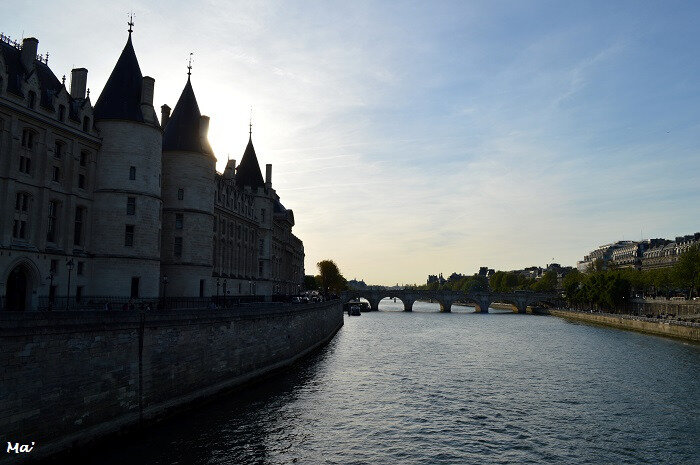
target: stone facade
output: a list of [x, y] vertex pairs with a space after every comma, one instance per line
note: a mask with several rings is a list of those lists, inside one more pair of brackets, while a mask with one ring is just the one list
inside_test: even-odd
[[[0, 386], [0, 430], [5, 441], [34, 441], [37, 445], [29, 458], [34, 459], [48, 455], [159, 416], [193, 401], [221, 392], [290, 364], [332, 338], [343, 324], [342, 307], [338, 301], [301, 305], [263, 303], [226, 311], [181, 310], [173, 313], [103, 312], [56, 312], [48, 316], [39, 312], [20, 314], [8, 312], [0, 313], [0, 363], [3, 368], [3, 382]], [[2, 453], [0, 463], [17, 463], [22, 457]]]
[[0, 235], [0, 308], [23, 310], [65, 304], [67, 294], [75, 301], [94, 295], [133, 298], [192, 297], [296, 294], [303, 282], [303, 243], [291, 233], [294, 222], [293, 212], [284, 208], [271, 183], [271, 166], [263, 183], [251, 138], [238, 170], [231, 161], [224, 173], [216, 173], [216, 159], [207, 141], [208, 117], [200, 115], [189, 79], [172, 117], [166, 104], [160, 123], [153, 108], [154, 78], [142, 76], [129, 32], [129, 39], [94, 107], [90, 98], [85, 67], [72, 70], [70, 88], [51, 71], [45, 57], [37, 56], [38, 40], [29, 38], [18, 44], [5, 36], [0, 37]]

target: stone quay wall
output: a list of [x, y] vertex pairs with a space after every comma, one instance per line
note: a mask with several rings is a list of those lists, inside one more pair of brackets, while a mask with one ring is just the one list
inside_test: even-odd
[[[0, 447], [0, 464], [15, 463], [47, 456], [158, 417], [176, 408], [235, 387], [288, 365], [329, 341], [343, 324], [342, 307], [338, 301], [303, 305], [279, 304], [253, 304], [230, 310], [188, 310], [146, 313], [121, 311], [0, 314]], [[7, 443], [34, 444], [31, 453], [5, 453]]]
[[642, 315], [675, 315], [681, 317], [693, 317], [700, 316], [700, 301], [691, 301], [687, 300], [677, 301], [665, 299], [634, 299], [632, 302], [632, 310], [635, 314]]
[[664, 336], [673, 337], [695, 342], [700, 342], [700, 323], [685, 322], [681, 322], [669, 320], [662, 320], [628, 315], [601, 313], [593, 313], [568, 310], [551, 309], [547, 311], [551, 315], [567, 319], [606, 326]]

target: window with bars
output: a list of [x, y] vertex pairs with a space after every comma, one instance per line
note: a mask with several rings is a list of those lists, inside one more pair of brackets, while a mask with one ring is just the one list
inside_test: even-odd
[[182, 237], [175, 237], [174, 240], [174, 254], [177, 258], [182, 256], [183, 244]]
[[183, 229], [183, 214], [181, 213], [176, 213], [175, 218], [175, 228], [178, 229]]

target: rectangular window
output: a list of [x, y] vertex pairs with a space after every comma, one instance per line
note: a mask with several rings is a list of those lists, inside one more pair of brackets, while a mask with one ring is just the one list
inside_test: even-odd
[[84, 262], [82, 261], [78, 261], [77, 266], [77, 274], [79, 275], [83, 275], [84, 273]]
[[259, 254], [262, 255], [263, 255], [264, 251], [264, 239], [261, 238], [259, 241]]
[[85, 286], [77, 286], [76, 289], [76, 293], [75, 298], [78, 303], [81, 301], [83, 292], [83, 287]]
[[80, 159], [79, 163], [81, 167], [82, 165], [83, 167], [87, 165], [87, 163], [89, 155], [87, 152], [83, 151], [81, 151], [80, 155]]
[[52, 176], [52, 181], [56, 182], [60, 182], [60, 167], [56, 166], [53, 167]]
[[184, 190], [183, 188], [179, 188], [177, 192], [177, 196], [178, 200], [183, 200], [184, 198]]
[[175, 237], [174, 240], [174, 254], [177, 258], [182, 256], [182, 237]]
[[261, 209], [261, 221], [265, 222], [266, 210], [264, 209], [265, 208]]
[[24, 155], [20, 155], [20, 162], [19, 171], [26, 174], [30, 174], [31, 170], [31, 159], [28, 157]]
[[263, 273], [263, 262], [261, 261], [259, 261], [258, 276], [258, 277], [262, 277]]
[[125, 228], [125, 246], [128, 247], [132, 247], [134, 242], [134, 229], [135, 229], [134, 225], [126, 225]]
[[58, 206], [58, 202], [52, 200], [49, 204], [48, 214], [47, 229], [47, 242], [55, 242], [57, 238], [57, 228]]
[[135, 180], [136, 178], [136, 168], [135, 166], [131, 166], [129, 172], [129, 180]]
[[50, 272], [56, 275], [58, 270], [58, 260], [54, 259], [53, 258], [50, 262]]
[[178, 229], [183, 229], [183, 215], [182, 213], [178, 213], [176, 214], [175, 223], [175, 228]]
[[63, 142], [59, 141], [55, 141], [54, 154], [54, 158], [60, 159], [63, 155], [64, 150], [64, 146]]
[[66, 107], [63, 105], [59, 105], [59, 111], [58, 118], [59, 116], [59, 121], [63, 122], [65, 119], [65, 113]]
[[127, 206], [126, 211], [127, 215], [135, 215], [136, 202], [136, 198], [134, 197], [128, 197], [127, 200]]
[[131, 280], [131, 298], [139, 298], [139, 284], [140, 278], [138, 277], [132, 277]]
[[84, 207], [77, 207], [75, 212], [74, 231], [74, 245], [81, 246], [83, 242], [83, 223], [86, 215]]
[[81, 189], [85, 189], [86, 182], [86, 178], [84, 174], [79, 174], [78, 177], [78, 187]]
[[200, 279], [199, 286], [199, 297], [204, 297], [204, 289], [205, 281], [204, 279]]

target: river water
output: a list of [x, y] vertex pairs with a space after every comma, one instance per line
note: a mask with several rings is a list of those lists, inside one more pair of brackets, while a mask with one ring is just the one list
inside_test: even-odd
[[287, 372], [256, 386], [172, 418], [150, 429], [147, 438], [128, 437], [91, 453], [84, 463], [117, 464], [469, 464], [544, 463], [687, 464], [700, 462], [700, 346], [643, 334], [572, 323], [553, 317], [504, 313], [470, 314], [471, 308], [455, 307], [452, 314], [438, 314], [436, 304], [416, 302], [413, 313], [401, 313], [402, 304], [384, 300], [379, 311], [345, 319], [345, 325], [325, 348]]

